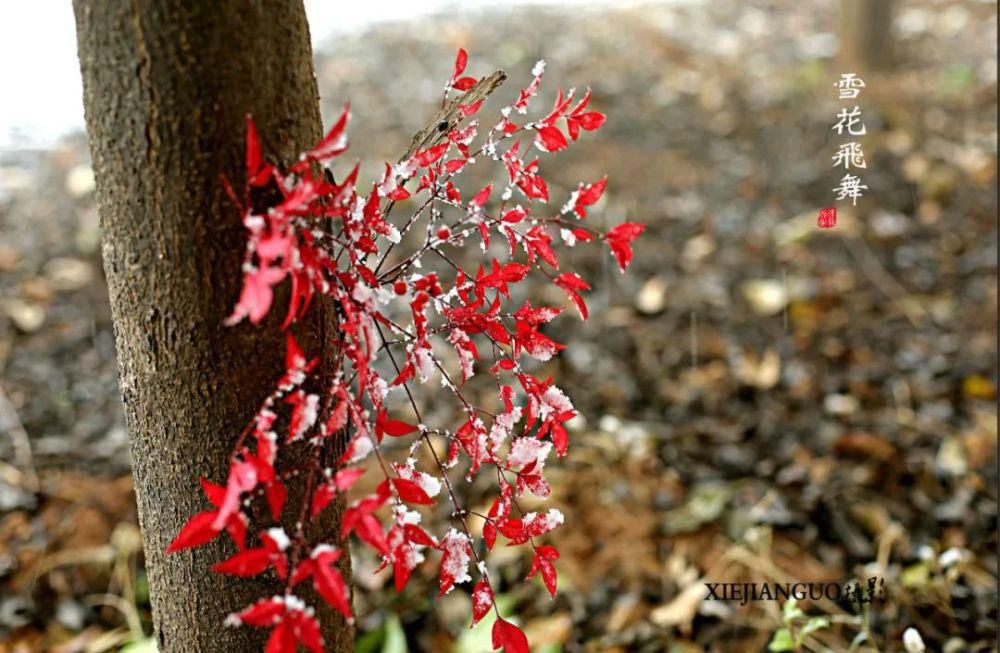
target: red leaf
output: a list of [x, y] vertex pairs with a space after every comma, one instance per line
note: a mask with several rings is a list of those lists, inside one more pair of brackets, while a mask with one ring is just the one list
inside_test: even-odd
[[201, 477], [199, 480], [200, 484], [208, 499], [216, 508], [220, 507], [225, 497], [225, 487]]
[[429, 534], [420, 527], [413, 524], [405, 524], [403, 528], [406, 540], [414, 544], [422, 545], [436, 548], [437, 544]]
[[591, 286], [581, 277], [577, 273], [567, 272], [559, 275], [555, 280], [556, 284], [565, 289], [575, 290], [578, 291], [591, 289]]
[[[392, 484], [400, 498], [405, 502], [423, 505], [433, 505], [434, 501], [418, 484], [413, 481], [401, 478], [393, 478]], [[380, 494], [389, 495], [388, 480], [381, 483], [377, 491]]]
[[256, 487], [258, 480], [256, 465], [242, 460], [236, 460], [231, 463], [226, 486], [226, 493], [216, 515], [213, 527], [219, 530], [225, 527], [232, 515], [239, 511], [242, 493], [251, 491]]
[[556, 152], [569, 146], [564, 135], [556, 128], [550, 125], [546, 125], [538, 129], [535, 144], [546, 152]]
[[246, 147], [246, 172], [248, 180], [252, 179], [260, 169], [262, 161], [260, 144], [257, 130], [250, 114], [247, 114], [246, 119], [247, 128]]
[[607, 184], [607, 178], [605, 177], [596, 182], [586, 185], [580, 184], [576, 193], [575, 200], [571, 209], [581, 218], [585, 218], [587, 213], [585, 207], [595, 204], [600, 199], [604, 192]]
[[527, 217], [527, 211], [523, 208], [518, 206], [503, 214], [501, 218], [502, 222], [513, 224], [519, 223]]
[[411, 433], [417, 430], [416, 426], [397, 420], [388, 419], [387, 412], [384, 410], [378, 413], [375, 424], [376, 436], [380, 442], [384, 434], [394, 437], [401, 437]]
[[491, 182], [474, 196], [470, 204], [473, 206], [481, 208], [486, 204], [493, 188], [493, 183]]
[[199, 513], [193, 516], [181, 529], [176, 537], [168, 546], [164, 552], [168, 554], [185, 549], [200, 546], [214, 539], [221, 531], [221, 527], [217, 528], [212, 525], [218, 513], [214, 510]]
[[428, 167], [442, 158], [450, 146], [450, 142], [445, 142], [438, 145], [434, 146], [416, 154], [413, 160], [417, 167]]
[[453, 88], [460, 91], [467, 91], [473, 87], [477, 81], [476, 78], [467, 76], [468, 77], [463, 77], [455, 81], [452, 85]]
[[348, 491], [353, 485], [366, 471], [362, 468], [348, 468], [339, 470], [334, 477], [334, 484], [339, 491]]
[[[324, 645], [318, 621], [310, 614], [303, 612], [294, 612], [291, 620], [293, 633], [298, 641], [300, 643], [312, 653], [323, 653]], [[294, 647], [288, 652], [294, 653]]]
[[252, 626], [271, 626], [285, 614], [285, 606], [282, 598], [274, 597], [275, 598], [262, 599], [241, 611], [232, 615], [233, 618], [238, 619], [241, 623]]
[[352, 614], [349, 602], [349, 592], [343, 577], [333, 565], [340, 556], [340, 550], [330, 550], [326, 552], [322, 551], [318, 556], [314, 551], [316, 563], [313, 575], [313, 582], [317, 591], [329, 605], [343, 614], [345, 618], [350, 619]]
[[264, 548], [256, 548], [242, 551], [227, 559], [213, 565], [211, 569], [216, 572], [225, 574], [248, 577], [256, 576], [266, 571], [270, 564], [271, 552]]
[[483, 533], [484, 540], [488, 550], [492, 550], [497, 536], [497, 530], [495, 525], [490, 520], [484, 524]]
[[524, 532], [524, 525], [521, 519], [503, 519], [498, 521], [497, 526], [498, 529], [505, 537], [513, 539], [520, 538]]
[[412, 195], [404, 187], [400, 186], [395, 189], [389, 193], [388, 198], [394, 201], [401, 201], [407, 199]]
[[250, 321], [255, 324], [261, 322], [266, 315], [273, 300], [272, 286], [276, 284], [284, 278], [285, 271], [278, 268], [262, 268], [245, 274], [240, 296], [234, 311], [225, 321], [228, 326], [239, 322], [245, 317], [249, 317]]
[[370, 545], [383, 555], [388, 554], [388, 546], [386, 542], [385, 535], [377, 519], [369, 513], [360, 517], [355, 530], [358, 535], [358, 537]]
[[551, 434], [553, 443], [559, 456], [565, 455], [568, 447], [568, 433], [561, 423], [555, 422], [551, 427]]
[[504, 653], [529, 653], [528, 641], [524, 633], [515, 625], [502, 619], [498, 618], [494, 623], [492, 631], [492, 645], [494, 649], [503, 648]]
[[468, 105], [459, 105], [459, 111], [463, 118], [468, 117], [475, 114], [481, 107], [483, 103], [483, 99], [476, 102]]
[[477, 583], [472, 594], [472, 608], [473, 612], [472, 625], [478, 623], [490, 610], [494, 603], [494, 594], [487, 578], [483, 577]]
[[622, 272], [624, 272], [632, 260], [633, 253], [631, 244], [645, 229], [646, 225], [638, 223], [623, 223], [613, 228], [605, 235], [605, 239], [611, 248], [613, 254]]
[[581, 189], [578, 199], [578, 204], [587, 205], [591, 205], [597, 202], [603, 194], [607, 184], [607, 176], [595, 182], [587, 185]]
[[530, 571], [527, 577], [529, 579], [533, 577], [540, 571], [545, 585], [551, 596], [555, 597], [557, 586], [557, 574], [554, 566], [551, 561], [559, 558], [559, 553], [554, 547], [547, 545], [538, 547], [534, 550], [532, 564]]
[[330, 414], [324, 426], [325, 434], [331, 435], [340, 431], [346, 425], [348, 417], [348, 401], [342, 399]]
[[271, 632], [265, 647], [265, 653], [296, 653], [296, 641], [292, 629], [287, 621], [281, 621]]
[[286, 344], [285, 367], [286, 371], [289, 371], [304, 368], [306, 364], [306, 358], [301, 348], [291, 333], [292, 332], [286, 332]]
[[412, 574], [414, 567], [410, 564], [411, 560], [410, 552], [413, 550], [412, 545], [404, 544], [396, 548], [393, 553], [393, 565], [394, 585], [397, 593], [402, 592]]
[[466, 67], [468, 59], [467, 51], [463, 48], [459, 48], [457, 54], [454, 66], [454, 70], [452, 75], [452, 79], [458, 78], [464, 71]]
[[324, 163], [344, 152], [347, 148], [347, 138], [344, 132], [350, 117], [350, 105], [346, 103], [343, 110], [337, 121], [320, 142], [311, 150], [305, 154], [306, 158]]
[[448, 173], [454, 173], [462, 169], [466, 165], [467, 161], [466, 159], [456, 158], [457, 159], [452, 159], [446, 162], [445, 167], [445, 171]]
[[235, 544], [239, 550], [244, 549], [246, 545], [247, 525], [248, 521], [245, 515], [238, 513], [228, 523], [226, 529]]
[[589, 284], [575, 273], [567, 272], [561, 274], [555, 278], [554, 282], [565, 291], [571, 300], [575, 305], [583, 320], [588, 319], [588, 310], [585, 302], [582, 297], [577, 291], [590, 289]]
[[310, 518], [314, 518], [321, 513], [324, 508], [332, 502], [336, 495], [335, 487], [328, 483], [319, 486], [313, 494], [310, 512]]
[[606, 117], [604, 114], [594, 111], [590, 111], [574, 117], [583, 129], [590, 131], [598, 129], [605, 123]]
[[544, 583], [551, 596], [555, 596], [557, 589], [557, 574], [553, 564], [547, 560], [541, 560], [539, 563], [543, 580]]
[[266, 498], [272, 516], [275, 521], [279, 521], [287, 496], [287, 489], [284, 484], [276, 480], [268, 484], [265, 490]]

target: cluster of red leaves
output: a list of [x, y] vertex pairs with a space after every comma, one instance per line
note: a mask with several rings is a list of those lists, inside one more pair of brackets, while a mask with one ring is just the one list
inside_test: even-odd
[[[546, 209], [549, 192], [537, 157], [526, 162], [531, 145], [546, 154], [564, 149], [582, 133], [600, 128], [606, 117], [589, 109], [590, 95], [559, 94], [552, 111], [540, 120], [517, 124], [541, 83], [545, 63], [538, 62], [531, 81], [474, 150], [478, 119], [450, 132], [444, 141], [392, 166], [366, 194], [357, 190], [358, 165], [338, 183], [327, 171], [332, 160], [346, 150], [347, 107], [327, 135], [286, 171], [264, 161], [256, 128], [248, 117], [245, 191], [242, 200], [226, 185], [249, 233], [241, 294], [228, 323], [259, 322], [272, 310], [274, 286], [288, 279], [291, 288], [284, 327], [301, 318], [318, 295], [336, 307], [339, 323], [337, 371], [325, 387], [318, 387], [317, 359], [308, 359], [290, 334], [287, 339], [286, 370], [234, 447], [225, 486], [201, 480], [211, 508], [190, 518], [166, 551], [172, 552], [204, 544], [226, 531], [238, 552], [211, 568], [238, 577], [272, 573], [285, 584], [284, 594], [264, 599], [230, 616], [229, 622], [271, 628], [267, 653], [324, 650], [315, 610], [294, 592], [308, 581], [327, 604], [351, 620], [349, 589], [335, 566], [350, 533], [379, 554], [400, 591], [429, 551], [440, 551], [440, 594], [477, 577], [472, 593], [472, 624], [497, 608], [484, 556], [501, 535], [509, 545], [529, 545], [534, 554], [529, 579], [539, 573], [549, 593], [556, 594], [558, 550], [535, 542], [564, 521], [559, 510], [523, 513], [517, 501], [526, 492], [545, 498], [550, 491], [542, 471], [552, 449], [564, 456], [570, 443], [565, 423], [577, 414], [568, 397], [550, 380], [531, 375], [526, 359], [546, 360], [564, 348], [540, 330], [563, 309], [512, 303], [511, 288], [536, 273], [560, 287], [586, 320], [588, 283], [574, 272], [562, 271], [553, 244], [600, 240], [607, 244], [623, 272], [632, 257], [631, 243], [643, 230], [642, 224], [624, 223], [603, 234], [582, 222], [605, 191], [606, 179], [580, 184], [555, 216]], [[473, 537], [447, 471], [465, 459], [469, 480], [486, 468], [496, 481], [497, 496], [484, 520], [481, 541]], [[306, 527], [365, 473], [359, 463], [373, 454], [384, 477], [375, 492], [347, 505], [339, 533], [326, 534], [324, 542], [307, 539]], [[456, 402], [464, 418], [450, 429], [425, 426], [411, 388], [434, 378]], [[263, 497], [273, 524], [280, 524], [291, 480], [304, 483], [304, 499], [292, 534], [275, 525], [260, 531], [257, 546], [247, 545], [253, 499]], [[454, 260], [454, 250], [478, 239], [485, 255], [495, 233], [507, 239], [507, 256], [467, 270]], [[495, 161], [506, 175], [465, 197], [454, 183], [463, 170], [478, 159]], [[420, 526], [418, 507], [434, 507], [444, 486], [453, 526], [438, 538]], [[476, 373], [488, 373], [497, 384], [497, 406], [479, 407], [464, 397], [461, 386]], [[519, 628], [496, 613], [492, 644], [510, 653], [527, 652], [527, 640]], [[308, 467], [277, 470], [278, 454], [291, 445], [308, 448]], [[478, 80], [463, 75], [468, 55], [461, 49], [445, 92], [469, 90]], [[412, 438], [409, 459], [391, 463], [380, 448], [384, 438]], [[321, 462], [327, 443], [350, 436], [343, 454], [332, 467]], [[385, 399], [395, 391], [408, 398], [411, 417], [391, 415]], [[275, 188], [280, 199], [264, 209], [251, 205], [251, 192]], [[390, 210], [405, 199], [416, 205], [406, 220], [390, 221]], [[459, 369], [449, 371], [434, 348], [454, 347]], [[414, 453], [425, 446], [435, 464], [431, 470], [418, 470]], [[403, 236], [424, 229], [407, 256], [397, 252]], [[448, 273], [421, 272], [428, 257], [438, 260]], [[431, 433], [450, 443], [446, 453], [433, 450]], [[481, 103], [460, 107], [466, 120], [477, 114]], [[534, 133], [526, 147], [520, 136]]]

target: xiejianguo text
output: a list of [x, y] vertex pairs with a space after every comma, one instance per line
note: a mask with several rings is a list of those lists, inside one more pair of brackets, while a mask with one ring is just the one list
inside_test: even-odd
[[745, 582], [741, 583], [709, 582], [704, 583], [707, 591], [705, 600], [733, 602], [744, 605], [750, 602], [769, 601], [779, 601], [793, 599], [798, 601], [807, 600], [817, 601], [825, 599], [840, 603], [850, 603], [861, 605], [886, 600], [884, 579], [877, 577], [871, 577], [863, 584], [859, 582], [839, 583], [831, 582], [753, 583]]

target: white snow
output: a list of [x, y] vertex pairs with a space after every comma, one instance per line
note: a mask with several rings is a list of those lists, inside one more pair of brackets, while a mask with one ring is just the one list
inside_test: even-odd
[[442, 575], [453, 578], [455, 585], [472, 580], [469, 574], [470, 553], [468, 536], [452, 528], [441, 543], [442, 549], [446, 552], [442, 562]]

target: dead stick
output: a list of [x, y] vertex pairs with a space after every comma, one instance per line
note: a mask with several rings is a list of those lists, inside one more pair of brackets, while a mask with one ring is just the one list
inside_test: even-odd
[[34, 467], [30, 439], [20, 420], [13, 402], [8, 399], [2, 385], [0, 385], [0, 425], [10, 434], [15, 462], [19, 471], [23, 476], [23, 486], [31, 492], [37, 492], [40, 488], [37, 474]]
[[441, 141], [453, 130], [459, 125], [464, 117], [459, 107], [471, 105], [485, 99], [497, 89], [506, 79], [506, 72], [498, 70], [480, 80], [462, 96], [451, 99], [441, 108], [427, 126], [422, 129], [414, 136], [408, 149], [399, 162], [404, 162], [420, 151], [428, 149]]

